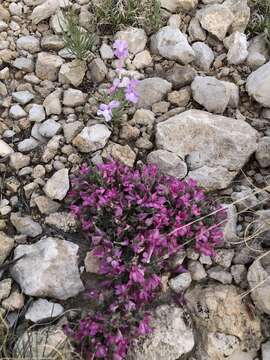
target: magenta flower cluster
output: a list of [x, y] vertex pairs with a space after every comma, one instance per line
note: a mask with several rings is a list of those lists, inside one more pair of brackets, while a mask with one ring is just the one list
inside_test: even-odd
[[97, 115], [103, 117], [106, 122], [111, 121], [116, 111], [120, 112], [119, 111], [124, 108], [131, 104], [136, 104], [139, 99], [137, 88], [139, 81], [134, 79], [131, 79], [125, 76], [122, 76], [124, 64], [129, 55], [128, 47], [128, 43], [124, 40], [116, 40], [113, 45], [114, 50], [114, 54], [117, 59], [117, 70], [118, 77], [114, 79], [112, 85], [109, 90], [108, 93], [111, 99], [108, 104], [103, 103], [99, 106], [99, 110], [97, 111]]
[[183, 181], [160, 174], [156, 166], [149, 165], [135, 170], [113, 161], [108, 162], [91, 168], [85, 165], [81, 168], [80, 175], [72, 180], [72, 188], [69, 194], [70, 202], [70, 210], [79, 220], [83, 230], [89, 241], [89, 248], [99, 264], [99, 273], [102, 279], [97, 287], [89, 289], [88, 296], [96, 302], [97, 306], [94, 312], [80, 321], [78, 328], [69, 330], [76, 341], [84, 346], [86, 359], [97, 359], [120, 360], [125, 359], [132, 340], [152, 332], [149, 308], [161, 290], [161, 281], [163, 273], [182, 271], [171, 267], [173, 256], [186, 247], [193, 247], [197, 252], [213, 256], [215, 246], [223, 240], [219, 216], [224, 216], [223, 210], [210, 217], [202, 218], [217, 209], [193, 180]]

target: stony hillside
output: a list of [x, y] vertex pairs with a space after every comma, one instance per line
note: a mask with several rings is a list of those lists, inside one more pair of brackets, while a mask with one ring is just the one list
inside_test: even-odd
[[[270, 360], [270, 256], [270, 210], [269, 206], [270, 142], [270, 6], [262, 0], [181, 0], [141, 1], [131, 0], [2, 0], [0, 6], [0, 359], [39, 359], [178, 360]], [[201, 244], [210, 240], [210, 229], [191, 245], [187, 233], [178, 234], [183, 244], [173, 256], [173, 272], [164, 266], [160, 275], [159, 294], [147, 309], [151, 316], [152, 331], [148, 330], [148, 320], [140, 324], [140, 332], [120, 349], [119, 333], [112, 338], [93, 340], [98, 332], [85, 324], [79, 340], [72, 331], [82, 322], [97, 311], [88, 289], [99, 288], [101, 274], [93, 246], [105, 234], [99, 229], [89, 237], [89, 228], [82, 222], [76, 200], [71, 200], [78, 176], [87, 174], [88, 167], [113, 161], [140, 170], [144, 164], [157, 165], [161, 173], [174, 177], [191, 187], [194, 179], [210, 201], [200, 204], [203, 210], [192, 208], [192, 221], [202, 227], [203, 220], [214, 215], [204, 213], [212, 200], [227, 209], [227, 219], [218, 225], [223, 230], [223, 242], [215, 244], [215, 251]], [[143, 222], [150, 226], [149, 214], [158, 210], [160, 223], [164, 221], [163, 182], [152, 197], [149, 213], [142, 215], [136, 225], [139, 233]], [[86, 193], [94, 183], [104, 196], [104, 182], [111, 170], [106, 170], [102, 180], [89, 177], [82, 187]], [[125, 178], [130, 186], [127, 199], [132, 203], [135, 192], [132, 181], [139, 175], [134, 169], [133, 180]], [[138, 271], [132, 278], [137, 287], [146, 286]], [[182, 198], [184, 209], [188, 209], [195, 193]], [[80, 188], [76, 195], [89, 202], [84, 207], [99, 206], [86, 200]], [[170, 211], [167, 228], [176, 215]], [[104, 231], [114, 231], [109, 222]], [[133, 249], [136, 254], [136, 262], [141, 250]], [[82, 338], [90, 343], [82, 347]], [[136, 207], [143, 204], [136, 197]], [[112, 204], [103, 200], [108, 209]]]

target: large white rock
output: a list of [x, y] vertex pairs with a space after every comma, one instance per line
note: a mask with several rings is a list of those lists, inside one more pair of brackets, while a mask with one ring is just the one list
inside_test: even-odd
[[224, 40], [224, 44], [228, 50], [227, 57], [228, 63], [231, 64], [237, 65], [243, 63], [246, 59], [248, 55], [248, 47], [247, 36], [243, 33], [237, 31]]
[[138, 108], [150, 108], [154, 103], [158, 102], [164, 98], [171, 90], [173, 85], [169, 82], [161, 78], [157, 77], [152, 77], [154, 78], [148, 78], [140, 81], [137, 90], [138, 88], [139, 96], [139, 101], [137, 105]]
[[207, 111], [215, 113], [222, 114], [228, 106], [230, 98], [230, 92], [227, 86], [221, 81], [214, 77], [210, 76], [196, 76], [194, 80], [191, 85], [192, 92], [194, 100], [200, 104], [200, 105], [204, 106]]
[[44, 1], [39, 5], [35, 7], [32, 13], [31, 18], [32, 22], [35, 24], [37, 24], [42, 21], [48, 18], [54, 14], [59, 7], [60, 6], [59, 1], [60, 0], [48, 0]]
[[40, 79], [53, 81], [57, 80], [58, 74], [60, 68], [63, 63], [63, 59], [59, 56], [50, 53], [44, 52], [40, 52], [38, 55], [36, 63], [36, 74]]
[[270, 314], [270, 283], [269, 272], [265, 269], [260, 260], [256, 259], [250, 267], [248, 271], [247, 278], [249, 285], [250, 289], [252, 290], [250, 295], [256, 307], [261, 311], [267, 314]]
[[188, 353], [193, 349], [195, 342], [193, 332], [191, 327], [185, 320], [185, 315], [183, 309], [174, 305], [160, 305], [155, 311], [151, 325], [155, 329], [152, 333], [143, 339], [134, 342], [136, 343], [131, 347], [127, 359], [130, 360], [178, 360], [183, 355]]
[[206, 112], [193, 109], [175, 116], [157, 125], [156, 136], [156, 141], [158, 149], [164, 149], [174, 153], [186, 160], [189, 170], [189, 177], [197, 179], [202, 186], [209, 190], [226, 188], [238, 172], [244, 165], [252, 154], [256, 151], [258, 134], [257, 131], [244, 121], [213, 114]]
[[226, 7], [233, 13], [234, 17], [233, 21], [231, 25], [230, 30], [232, 32], [238, 31], [244, 33], [249, 22], [250, 16], [250, 8], [248, 2], [248, 0], [225, 0], [222, 4]]
[[234, 19], [234, 15], [230, 9], [222, 4], [214, 4], [205, 7], [197, 12], [198, 17], [202, 27], [210, 33], [215, 36], [222, 41], [225, 37]]
[[270, 107], [270, 90], [269, 92], [270, 86], [270, 60], [269, 62], [260, 67], [255, 71], [250, 74], [247, 80], [246, 87], [249, 94], [251, 96], [258, 102], [264, 106], [266, 107]]
[[181, 179], [185, 177], [187, 173], [187, 166], [184, 160], [183, 160], [178, 156], [174, 153], [164, 150], [156, 150], [148, 154], [147, 159], [147, 163], [149, 164], [153, 164], [157, 165], [162, 172], [168, 175], [174, 176]]
[[42, 234], [42, 229], [41, 225], [37, 222], [36, 222], [29, 216], [22, 216], [21, 217], [19, 213], [12, 213], [10, 217], [10, 220], [12, 224], [16, 229], [18, 233], [24, 235], [34, 238], [39, 235]]
[[16, 43], [19, 50], [23, 50], [27, 51], [31, 53], [35, 53], [39, 51], [40, 51], [40, 41], [37, 37], [28, 35], [30, 36], [23, 36], [18, 39]]
[[195, 54], [195, 62], [194, 60], [195, 65], [199, 67], [201, 70], [205, 71], [209, 71], [211, 65], [215, 58], [214, 53], [212, 50], [208, 45], [203, 42], [197, 42], [193, 43], [192, 48], [194, 50]]
[[62, 65], [59, 72], [59, 82], [65, 84], [71, 84], [76, 87], [80, 85], [82, 82], [85, 75], [87, 68], [86, 63], [85, 61], [77, 60], [77, 59], [73, 61]]
[[21, 260], [17, 261], [11, 269], [11, 274], [13, 278], [20, 286], [24, 294], [37, 297], [49, 297], [64, 300], [77, 295], [77, 294], [85, 289], [80, 278], [77, 260], [78, 246], [68, 241], [57, 238], [47, 237], [31, 245], [20, 245], [15, 249], [14, 256], [15, 259], [25, 255]]
[[[196, 341], [196, 350], [194, 356], [199, 360], [217, 360], [230, 359], [232, 355], [237, 354], [241, 351], [258, 351], [262, 339], [260, 319], [256, 314], [251, 318], [247, 308], [241, 297], [242, 290], [232, 285], [209, 285], [205, 287], [202, 285], [197, 285], [196, 287], [187, 291], [185, 295], [187, 307], [190, 311], [197, 336]], [[235, 357], [234, 359], [240, 360], [241, 358]], [[243, 358], [248, 360], [248, 357]]]
[[111, 132], [105, 125], [101, 124], [97, 124], [89, 127], [86, 127], [74, 138], [72, 144], [77, 147], [80, 151], [84, 153], [88, 153], [96, 151], [103, 148], [106, 144], [109, 139]]
[[118, 31], [115, 35], [115, 40], [123, 40], [127, 41], [128, 45], [128, 48], [131, 53], [136, 54], [144, 50], [145, 47], [147, 42], [147, 36], [144, 30], [139, 28], [131, 27], [128, 28], [122, 31]]
[[168, 59], [177, 61], [183, 64], [187, 64], [193, 61], [195, 57], [195, 54], [192, 48], [189, 44], [185, 35], [178, 29], [170, 26], [167, 26], [160, 29], [156, 34], [152, 36], [151, 41], [151, 49], [155, 52]]
[[54, 174], [47, 182], [44, 187], [44, 191], [49, 198], [54, 200], [63, 200], [65, 197], [68, 191], [70, 186], [68, 172], [69, 174], [69, 169], [61, 169], [54, 173]]
[[0, 156], [3, 157], [8, 155], [14, 152], [14, 150], [6, 143], [2, 140], [0, 138]]
[[69, 88], [69, 89], [64, 91], [63, 102], [63, 104], [69, 107], [74, 107], [82, 105], [86, 102], [87, 94], [86, 94], [81, 91], [77, 89], [75, 89]]
[[25, 315], [25, 319], [34, 322], [34, 323], [40, 321], [44, 319], [48, 319], [56, 317], [60, 315], [64, 312], [64, 310], [63, 306], [57, 303], [49, 302], [48, 300], [44, 299], [38, 299], [31, 304], [27, 311]]

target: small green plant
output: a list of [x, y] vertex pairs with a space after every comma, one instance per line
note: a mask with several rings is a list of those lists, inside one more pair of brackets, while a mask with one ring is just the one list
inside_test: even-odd
[[62, 26], [63, 34], [63, 39], [66, 47], [72, 55], [73, 54], [78, 60], [87, 60], [93, 51], [94, 47], [96, 43], [96, 34], [89, 34], [85, 29], [80, 26], [78, 14], [70, 7], [64, 14], [64, 26]]
[[91, 11], [93, 14], [96, 21], [98, 31], [104, 33], [112, 33], [119, 30], [124, 27], [129, 26], [140, 26], [145, 28], [149, 32], [156, 31], [161, 26], [162, 22], [160, 0], [148, 0], [144, 2], [141, 0], [104, 0], [99, 4], [91, 4]]
[[250, 23], [248, 27], [248, 31], [250, 35], [254, 35], [263, 34], [268, 44], [270, 45], [270, 1], [268, 0], [252, 0], [250, 3], [251, 8], [253, 15], [252, 15]]

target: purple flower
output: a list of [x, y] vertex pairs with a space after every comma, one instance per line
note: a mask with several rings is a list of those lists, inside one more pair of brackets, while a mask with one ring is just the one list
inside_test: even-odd
[[111, 121], [113, 115], [112, 110], [119, 107], [121, 102], [114, 100], [107, 105], [105, 104], [101, 104], [98, 111], [97, 110], [97, 115], [99, 116], [103, 116], [106, 122], [107, 122]]
[[118, 78], [117, 78], [113, 80], [113, 83], [109, 90], [109, 94], [111, 95], [115, 93], [119, 88], [121, 84], [121, 80]]
[[[152, 331], [150, 324], [151, 317], [146, 311], [162, 290], [162, 277], [171, 270], [171, 274], [180, 273], [186, 270], [181, 266], [172, 268], [172, 256], [189, 247], [201, 254], [213, 256], [216, 247], [222, 240], [222, 226], [226, 213], [215, 206], [193, 180], [183, 181], [173, 177], [162, 175], [156, 165], [143, 166], [136, 169], [130, 168], [122, 164], [110, 160], [89, 169], [86, 164], [75, 178], [71, 180], [71, 191], [69, 192], [70, 210], [77, 217], [94, 261], [96, 260], [101, 277], [95, 289], [88, 290], [88, 296], [95, 305], [95, 310], [81, 320], [78, 326], [70, 326], [69, 334], [78, 344], [79, 349], [86, 359], [96, 360], [98, 359], [123, 360], [127, 357], [128, 349], [134, 338], [146, 335]], [[130, 99], [135, 100], [137, 81], [125, 80], [113, 84], [117, 92], [117, 87], [130, 95]], [[102, 117], [104, 110], [110, 119], [115, 102], [101, 107]], [[183, 298], [178, 295], [175, 300], [182, 303]], [[204, 217], [205, 213], [212, 216]]]
[[125, 90], [125, 96], [126, 100], [127, 100], [135, 104], [137, 103], [139, 99], [139, 95], [136, 89], [136, 88], [138, 85], [139, 81], [134, 79], [133, 79], [131, 80], [130, 80]]
[[130, 280], [136, 283], [138, 283], [143, 284], [145, 280], [144, 276], [144, 272], [143, 269], [138, 267], [139, 266], [133, 265], [130, 272], [129, 277]]
[[128, 45], [127, 41], [123, 40], [116, 40], [113, 45], [114, 50], [115, 48], [114, 54], [118, 59], [123, 60], [127, 58], [129, 56]]
[[98, 344], [98, 347], [97, 345], [95, 356], [98, 358], [105, 358], [107, 354], [108, 351], [106, 346], [102, 345], [103, 344]]
[[139, 336], [143, 336], [148, 334], [152, 332], [152, 329], [149, 324], [150, 323], [150, 319], [149, 316], [146, 315], [143, 320], [140, 321], [138, 329], [138, 334]]

